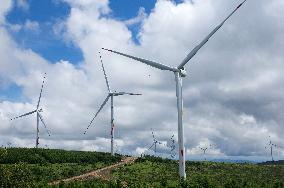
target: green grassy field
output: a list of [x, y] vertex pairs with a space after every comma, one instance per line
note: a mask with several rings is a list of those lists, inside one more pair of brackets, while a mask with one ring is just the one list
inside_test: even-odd
[[[183, 182], [179, 181], [177, 161], [147, 156], [137, 160], [134, 164], [122, 166], [112, 171], [110, 180], [103, 180], [95, 179], [83, 182], [75, 182], [67, 184], [62, 184], [53, 187], [150, 187], [189, 187], [195, 188], [217, 187], [234, 188], [251, 187], [284, 188], [284, 165], [268, 165], [246, 164], [221, 163], [209, 162], [194, 162], [186, 161], [187, 180]], [[56, 150], [32, 149], [24, 149], [10, 148], [6, 152], [0, 151], [0, 187], [48, 187], [47, 182], [54, 180], [81, 174], [88, 171], [106, 166], [121, 160], [121, 156], [111, 157], [108, 153], [90, 152], [83, 152]]]
[[[271, 187], [284, 186], [284, 166], [263, 166], [252, 164], [239, 164], [225, 163], [203, 162], [191, 162], [187, 161], [186, 163], [187, 181], [182, 183], [186, 187]], [[114, 172], [114, 177], [122, 181], [128, 182], [136, 186], [143, 182], [144, 187], [150, 187], [153, 185], [157, 187], [161, 186], [164, 187], [179, 187], [178, 174], [178, 161], [164, 160], [157, 158], [147, 157], [138, 160], [136, 164], [119, 169]]]
[[138, 159], [135, 164], [123, 166], [117, 169], [112, 172], [112, 179], [110, 182], [97, 180], [93, 180], [86, 182], [73, 183], [65, 186], [70, 187], [147, 187], [178, 187], [201, 188], [244, 188], [242, 187], [251, 188], [257, 188], [261, 187], [270, 188], [284, 188], [284, 165], [267, 165], [245, 164], [222, 163], [208, 162], [186, 162], [187, 181], [183, 182], [179, 182], [178, 169], [178, 165], [177, 161], [162, 159], [148, 156], [148, 157]]
[[109, 153], [95, 152], [67, 151], [61, 150], [38, 149], [18, 148], [9, 148], [7, 149], [0, 149], [0, 187], [32, 187], [47, 186], [47, 183], [51, 181], [74, 176], [96, 169], [104, 167], [117, 162], [121, 160], [121, 156], [117, 155], [113, 158]]

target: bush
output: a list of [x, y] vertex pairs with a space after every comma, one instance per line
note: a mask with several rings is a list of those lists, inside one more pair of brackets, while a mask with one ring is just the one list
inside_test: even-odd
[[8, 153], [6, 148], [0, 148], [0, 162], [2, 158], [5, 158]]
[[4, 149], [0, 148], [0, 187], [31, 187], [35, 185], [38, 187], [42, 187], [46, 186], [47, 182], [55, 180], [69, 177], [81, 174], [91, 170], [106, 166], [113, 163], [117, 162], [121, 160], [121, 155], [112, 156], [108, 153], [98, 152], [67, 151], [61, 150], [26, 148], [12, 148]]
[[[31, 164], [62, 163], [93, 163], [102, 162], [102, 161], [106, 164], [110, 164], [121, 160], [121, 155], [112, 156], [108, 153], [98, 152], [93, 152], [73, 151], [69, 151], [54, 149], [44, 149], [38, 148], [40, 149], [30, 148], [32, 149], [26, 148], [9, 148], [5, 150], [8, 152], [0, 158], [0, 163], [5, 164], [12, 164], [21, 162], [25, 162]], [[0, 156], [2, 152], [3, 153], [1, 148], [0, 153]]]
[[31, 187], [35, 185], [33, 180], [31, 172], [27, 167], [25, 163], [18, 163], [20, 164], [15, 164], [10, 166], [6, 166], [0, 165], [0, 187]]

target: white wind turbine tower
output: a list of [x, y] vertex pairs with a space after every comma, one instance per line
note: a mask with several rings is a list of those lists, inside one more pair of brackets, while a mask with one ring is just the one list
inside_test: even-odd
[[178, 119], [178, 131], [179, 153], [179, 174], [182, 179], [186, 179], [185, 166], [185, 157], [184, 150], [185, 152], [184, 143], [184, 129], [182, 117], [182, 110], [183, 106], [182, 95], [182, 77], [186, 77], [186, 72], [184, 67], [195, 55], [204, 45], [222, 26], [246, 1], [247, 0], [245, 0], [235, 8], [234, 11], [227, 16], [224, 21], [223, 21], [200, 43], [191, 51], [181, 63], [178, 67], [171, 67], [163, 64], [148, 60], [133, 56], [129, 55], [116, 51], [108, 49], [102, 48], [102, 49], [133, 59], [141, 62], [156, 68], [163, 70], [167, 70], [172, 72], [175, 74], [176, 88], [177, 103]]
[[114, 155], [114, 104], [113, 106], [114, 101], [114, 97], [124, 95], [143, 95], [141, 94], [132, 93], [124, 92], [118, 92], [114, 91], [114, 92], [111, 91], [107, 76], [105, 70], [102, 59], [100, 52], [99, 53], [101, 64], [103, 71], [107, 87], [108, 90], [108, 94], [106, 98], [93, 118], [89, 124], [87, 128], [84, 133], [85, 134], [99, 113], [103, 108], [108, 101], [110, 97], [111, 101], [111, 155]]
[[37, 117], [37, 125], [36, 130], [37, 128], [36, 135], [36, 148], [38, 148], [39, 142], [39, 121], [41, 121], [44, 126], [46, 130], [48, 135], [50, 136], [50, 134], [49, 130], [48, 130], [46, 125], [41, 114], [40, 113], [42, 112], [42, 108], [39, 109], [39, 104], [40, 106], [41, 98], [44, 84], [45, 82], [46, 74], [45, 72], [44, 77], [41, 88], [39, 97], [36, 109], [32, 111], [16, 117], [11, 119], [11, 120], [15, 120], [15, 119], [30, 115], [34, 113], [36, 113]]

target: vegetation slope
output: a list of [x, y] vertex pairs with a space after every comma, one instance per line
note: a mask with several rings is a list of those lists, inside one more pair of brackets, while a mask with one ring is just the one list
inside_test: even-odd
[[[277, 188], [284, 188], [284, 165], [269, 165], [247, 164], [222, 163], [210, 162], [196, 162], [186, 161], [186, 167], [187, 177], [186, 181], [179, 181], [178, 170], [178, 162], [174, 160], [164, 159], [150, 156], [146, 156], [137, 160], [134, 164], [122, 166], [112, 171], [110, 178], [106, 180], [95, 179], [82, 182], [75, 182], [66, 184], [62, 183], [52, 187], [146, 187], [186, 187], [199, 188], [214, 187], [219, 188], [223, 187], [228, 188], [256, 187]], [[122, 156], [118, 155], [114, 157], [107, 153], [93, 152], [84, 152], [56, 150], [10, 148], [6, 150], [0, 148], [0, 187], [48, 187], [47, 182], [72, 176], [103, 167], [120, 161]]]
[[113, 164], [121, 160], [121, 155], [112, 156], [108, 153], [96, 152], [70, 151], [50, 149], [7, 148], [9, 149], [0, 148], [0, 187], [34, 187], [47, 186], [47, 183], [51, 181], [79, 175], [86, 172]]
[[139, 187], [143, 188], [162, 187], [178, 187], [201, 188], [246, 188], [257, 188], [261, 187], [270, 188], [284, 188], [284, 165], [270, 165], [244, 164], [225, 163], [207, 162], [196, 162], [186, 161], [186, 167], [187, 177], [186, 181], [179, 181], [178, 170], [178, 162], [174, 160], [164, 159], [148, 156], [145, 157], [140, 158], [133, 164], [124, 166], [112, 171], [112, 178], [108, 181], [104, 181], [96, 179], [83, 182], [76, 182], [69, 184], [62, 184], [63, 187]]

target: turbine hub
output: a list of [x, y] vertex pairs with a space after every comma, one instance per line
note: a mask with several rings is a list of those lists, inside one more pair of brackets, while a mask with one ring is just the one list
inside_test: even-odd
[[183, 67], [179, 69], [180, 71], [181, 78], [182, 77], [186, 77], [187, 73], [184, 67]]

